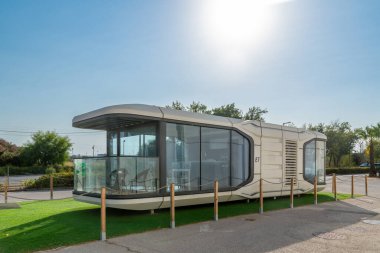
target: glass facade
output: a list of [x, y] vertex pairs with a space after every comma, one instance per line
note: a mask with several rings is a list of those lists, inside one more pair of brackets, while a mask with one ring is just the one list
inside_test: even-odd
[[247, 180], [249, 176], [249, 141], [244, 137], [235, 131], [223, 129], [168, 123], [166, 127], [166, 184], [175, 183], [176, 191], [196, 191], [212, 189], [214, 180], [218, 180], [220, 188], [228, 188], [232, 186], [236, 186]]
[[[109, 131], [107, 135], [107, 147], [108, 153], [107, 157], [75, 159], [75, 173], [74, 190], [92, 193], [100, 193], [101, 187], [106, 186], [108, 195], [126, 195], [130, 194], [158, 192], [161, 187], [174, 183], [176, 191], [186, 192], [208, 190], [213, 189], [214, 180], [219, 180], [219, 187], [224, 189], [236, 186], [246, 181], [249, 177], [250, 145], [248, 139], [237, 132], [232, 130], [171, 123], [163, 123], [164, 143], [159, 144], [165, 157], [158, 157], [158, 124], [143, 124], [114, 131]], [[160, 172], [160, 159], [164, 159], [165, 168]]]
[[313, 140], [305, 144], [304, 149], [304, 177], [307, 182], [313, 183], [315, 175], [317, 177], [318, 183], [325, 184], [325, 156], [326, 150], [325, 145], [326, 145], [325, 141]]

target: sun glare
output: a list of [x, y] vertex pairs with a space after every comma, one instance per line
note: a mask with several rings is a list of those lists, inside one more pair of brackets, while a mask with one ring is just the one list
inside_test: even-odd
[[211, 48], [216, 50], [217, 53], [227, 61], [234, 64], [244, 60], [247, 54], [251, 54], [252, 50], [257, 49], [267, 36], [271, 30], [273, 18], [271, 9], [273, 5], [269, 1], [261, 0], [206, 0], [202, 2], [201, 16], [202, 15], [202, 32]]

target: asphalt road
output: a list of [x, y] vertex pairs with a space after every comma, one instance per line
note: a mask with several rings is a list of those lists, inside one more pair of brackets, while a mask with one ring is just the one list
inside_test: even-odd
[[[36, 179], [43, 175], [44, 174], [39, 174], [35, 175], [13, 175], [9, 177], [9, 183], [12, 184], [19, 184], [28, 179]], [[0, 176], [0, 183], [3, 184], [4, 184], [5, 180], [5, 178], [4, 176]]]
[[[145, 253], [196, 252], [231, 252], [235, 253], [244, 252], [356, 252], [379, 252], [380, 246], [380, 200], [379, 196], [380, 179], [369, 179], [369, 192], [372, 193], [371, 197], [364, 197], [342, 201], [332, 202], [295, 208], [269, 212], [262, 214], [253, 214], [224, 219], [217, 222], [212, 221], [183, 226], [173, 229], [166, 229], [119, 237], [104, 241], [97, 241], [44, 252], [48, 253], [89, 252], [93, 253], [100, 252], [114, 253], [125, 252]], [[343, 176], [338, 184], [338, 191], [350, 193], [350, 176]], [[357, 185], [359, 195], [360, 181]], [[326, 190], [331, 189], [331, 185], [326, 187]]]

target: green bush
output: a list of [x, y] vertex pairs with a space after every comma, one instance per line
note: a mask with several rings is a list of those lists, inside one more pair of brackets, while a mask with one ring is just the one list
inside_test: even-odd
[[350, 168], [328, 168], [326, 169], [326, 173], [327, 175], [331, 175], [334, 173], [338, 175], [356, 174], [365, 174], [370, 172], [369, 168], [365, 167], [352, 167]]
[[53, 167], [48, 167], [45, 172], [45, 174], [50, 174], [48, 175], [55, 173], [56, 173], [56, 169]]
[[[73, 187], [73, 173], [71, 172], [65, 172], [61, 173], [54, 173], [52, 174], [53, 178], [53, 182], [54, 188], [59, 187]], [[22, 183], [26, 190], [27, 189], [37, 189], [50, 188], [50, 175], [44, 175], [36, 179], [32, 179], [26, 180]]]

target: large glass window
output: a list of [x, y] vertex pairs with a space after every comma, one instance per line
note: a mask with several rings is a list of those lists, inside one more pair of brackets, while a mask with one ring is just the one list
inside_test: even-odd
[[249, 173], [248, 169], [249, 167], [249, 145], [248, 140], [241, 135], [235, 131], [232, 131], [231, 140], [231, 180], [232, 186], [236, 186], [248, 179]]
[[194, 126], [175, 124], [168, 123], [166, 130], [166, 164], [167, 184], [174, 183], [176, 187], [176, 190], [180, 191], [199, 190], [200, 174], [200, 127]]
[[314, 178], [316, 175], [319, 183], [325, 183], [325, 141], [320, 141], [314, 140], [305, 144], [304, 149], [304, 177], [308, 182], [312, 183], [314, 182]]
[[141, 126], [129, 128], [120, 132], [120, 154], [123, 156], [134, 156], [151, 157], [157, 155], [156, 144], [156, 126], [151, 125], [149, 126]]
[[317, 141], [316, 144], [316, 174], [318, 179], [318, 183], [324, 183], [325, 181], [325, 142], [323, 141]]
[[202, 189], [213, 189], [213, 181], [217, 179], [221, 188], [230, 186], [230, 130], [219, 129], [202, 127], [201, 132], [201, 181]]
[[116, 131], [109, 131], [107, 135], [108, 143], [107, 147], [108, 151], [108, 155], [111, 156], [116, 156], [117, 154], [117, 142], [118, 138], [117, 133]]

